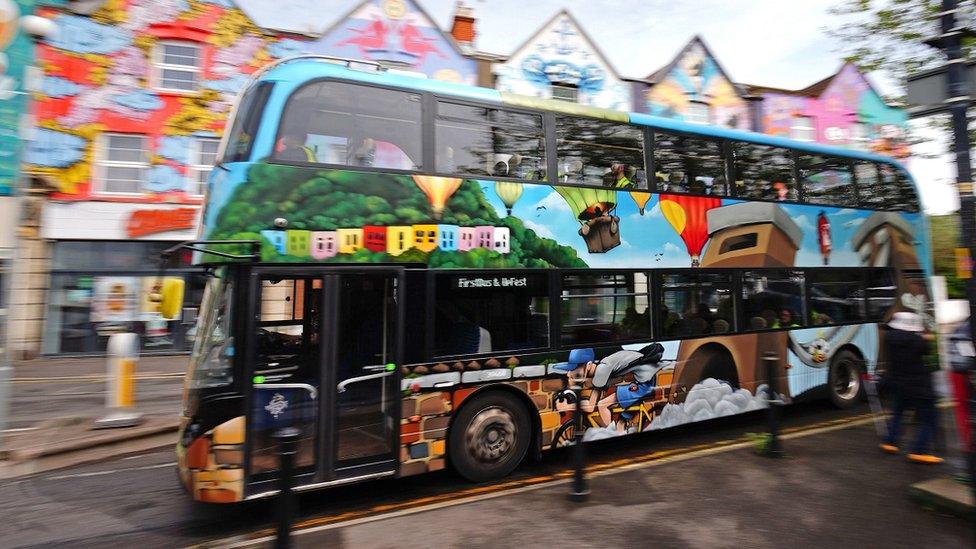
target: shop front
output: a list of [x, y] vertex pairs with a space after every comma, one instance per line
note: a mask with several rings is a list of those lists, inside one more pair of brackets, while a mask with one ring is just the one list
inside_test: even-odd
[[198, 206], [180, 206], [87, 202], [69, 204], [48, 204], [45, 209], [42, 235], [50, 242], [50, 280], [42, 341], [42, 353], [48, 355], [81, 354], [103, 354], [109, 337], [113, 333], [132, 332], [140, 334], [143, 354], [188, 352], [192, 342], [192, 331], [206, 278], [204, 271], [198, 268], [169, 269], [166, 277], [178, 276], [185, 279], [186, 290], [180, 318], [173, 320], [164, 320], [149, 295], [160, 281], [159, 252], [179, 242], [193, 239], [200, 210]]

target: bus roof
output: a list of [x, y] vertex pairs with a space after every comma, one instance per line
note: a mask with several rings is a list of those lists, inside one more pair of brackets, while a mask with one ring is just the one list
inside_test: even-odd
[[[791, 148], [817, 154], [825, 154], [885, 163], [900, 166], [896, 160], [890, 157], [816, 143], [804, 142], [753, 132], [692, 123], [640, 113], [620, 111], [587, 106], [560, 100], [545, 99], [503, 92], [493, 89], [423, 78], [398, 71], [378, 69], [378, 64], [366, 61], [333, 58], [326, 56], [300, 56], [280, 60], [256, 74], [256, 81], [277, 81], [290, 82], [296, 87], [307, 81], [331, 77], [371, 84], [395, 87], [503, 105], [532, 108], [554, 112], [605, 119], [662, 129], [691, 133], [710, 137], [743, 141], [759, 144]], [[372, 66], [374, 70], [360, 70], [348, 67], [353, 65]]]

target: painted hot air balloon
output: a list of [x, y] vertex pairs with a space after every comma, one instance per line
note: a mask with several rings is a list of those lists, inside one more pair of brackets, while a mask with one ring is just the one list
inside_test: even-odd
[[630, 195], [638, 207], [640, 215], [644, 215], [645, 211], [645, 207], [651, 198], [652, 194], [648, 192], [638, 191], [631, 191]]
[[619, 225], [619, 217], [612, 215], [616, 207], [617, 193], [614, 189], [600, 189], [565, 186], [556, 186], [556, 190], [566, 201], [581, 224], [579, 232], [586, 242], [590, 253], [604, 253], [620, 244]]
[[495, 192], [502, 201], [506, 208], [507, 215], [511, 215], [513, 206], [521, 196], [523, 192], [523, 184], [515, 182], [499, 181], [495, 183]]
[[443, 210], [447, 201], [458, 189], [462, 181], [460, 178], [455, 178], [432, 176], [413, 175], [412, 177], [416, 184], [424, 193], [427, 197], [431, 205], [433, 213], [433, 218], [437, 220], [441, 219]]
[[708, 197], [696, 196], [661, 194], [660, 199], [660, 209], [664, 216], [682, 239], [692, 260], [691, 267], [697, 267], [700, 263], [700, 255], [703, 247], [708, 238], [706, 211], [721, 206], [721, 199]]

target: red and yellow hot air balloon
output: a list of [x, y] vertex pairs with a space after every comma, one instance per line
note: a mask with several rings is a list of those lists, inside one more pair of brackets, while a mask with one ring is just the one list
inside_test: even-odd
[[688, 252], [692, 259], [691, 266], [696, 267], [700, 265], [700, 255], [703, 247], [708, 238], [707, 218], [706, 214], [708, 210], [721, 206], [721, 198], [681, 195], [661, 194], [659, 199], [661, 212], [685, 243]]
[[463, 180], [459, 178], [455, 178], [432, 176], [413, 175], [412, 177], [417, 186], [423, 191], [432, 207], [434, 220], [440, 220], [447, 200], [456, 192]]

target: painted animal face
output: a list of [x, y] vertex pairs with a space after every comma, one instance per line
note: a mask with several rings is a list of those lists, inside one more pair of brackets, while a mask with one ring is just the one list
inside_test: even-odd
[[818, 338], [809, 344], [807, 349], [815, 363], [823, 363], [827, 358], [830, 345], [824, 338]]

